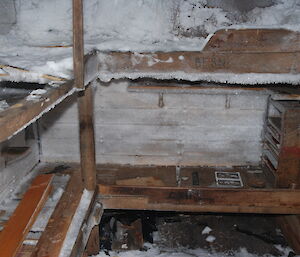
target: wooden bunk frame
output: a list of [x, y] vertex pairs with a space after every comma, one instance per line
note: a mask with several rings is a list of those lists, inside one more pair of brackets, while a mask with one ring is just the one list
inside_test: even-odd
[[[280, 29], [276, 30], [253, 29], [247, 30], [223, 30], [216, 33], [201, 52], [141, 53], [122, 52], [104, 53], [94, 53], [84, 58], [83, 20], [83, 0], [73, 0], [73, 42], [74, 80], [52, 89], [42, 98], [34, 102], [24, 101], [0, 113], [0, 143], [12, 136], [33, 120], [40, 116], [59, 100], [78, 90], [78, 101], [80, 136], [81, 173], [75, 172], [68, 186], [32, 256], [59, 256], [64, 240], [71, 225], [73, 217], [78, 210], [84, 189], [92, 194], [85, 216], [81, 221], [80, 226], [82, 230], [74, 240], [74, 244], [69, 256], [82, 256], [91, 229], [87, 231], [83, 229], [88, 223], [91, 216], [101, 217], [100, 206], [96, 211], [94, 207], [98, 201], [103, 203], [103, 209], [136, 209], [203, 212], [269, 213], [276, 214], [300, 214], [300, 190], [294, 188], [242, 189], [244, 188], [227, 189], [200, 187], [157, 186], [133, 185], [110, 185], [98, 181], [95, 157], [95, 146], [93, 116], [93, 104], [92, 89], [88, 82], [93, 80], [100, 71], [114, 79], [113, 73], [122, 73], [122, 76], [131, 78], [136, 76], [149, 77], [156, 75], [170, 79], [178, 77], [166, 77], [166, 74], [181, 71], [188, 74], [213, 73], [236, 73], [241, 74], [260, 73], [300, 75], [299, 59], [300, 55], [300, 33]], [[282, 88], [273, 94], [275, 99], [284, 100], [289, 99], [300, 100], [299, 89], [292, 91]], [[53, 243], [57, 226], [63, 227], [63, 235], [54, 247]], [[155, 90], [170, 90], [170, 87], [164, 88], [160, 86], [156, 86]], [[286, 39], [290, 40], [287, 45], [279, 43]], [[66, 210], [70, 214], [66, 219], [66, 215], [60, 216]], [[232, 86], [225, 89], [232, 90]]]

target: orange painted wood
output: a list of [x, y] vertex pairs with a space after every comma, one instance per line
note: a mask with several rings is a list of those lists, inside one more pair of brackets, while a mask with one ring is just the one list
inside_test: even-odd
[[0, 236], [0, 253], [2, 257], [10, 257], [14, 256], [17, 252], [28, 232], [31, 226], [35, 221], [47, 198], [50, 192], [51, 188], [51, 183], [54, 175], [44, 174], [36, 177], [27, 191], [24, 196], [20, 203], [6, 224]]

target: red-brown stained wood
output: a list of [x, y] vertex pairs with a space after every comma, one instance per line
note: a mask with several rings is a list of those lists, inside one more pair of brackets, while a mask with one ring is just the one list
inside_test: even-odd
[[282, 138], [280, 146], [280, 151], [278, 163], [278, 167], [276, 173], [277, 187], [300, 187], [300, 124], [300, 105], [298, 105], [298, 108], [290, 108], [285, 110], [282, 116]]
[[[262, 190], [240, 189], [202, 188], [156, 187], [142, 187], [120, 186], [115, 186], [99, 185], [100, 200], [104, 205], [105, 208], [118, 209], [137, 209], [158, 210], [181, 211], [214, 212], [258, 213], [298, 214], [300, 214], [300, 190], [260, 189]], [[130, 198], [137, 204], [129, 204]], [[116, 195], [117, 201], [112, 200]], [[127, 200], [122, 200], [122, 198]]]
[[60, 250], [62, 246], [73, 217], [75, 213], [81, 197], [83, 190], [80, 173], [78, 172], [74, 172], [69, 181], [64, 192], [53, 213], [50, 218], [48, 223], [36, 246], [35, 250], [32, 256], [35, 257], [55, 257], [59, 256]]
[[53, 178], [53, 175], [40, 175], [35, 178], [30, 187], [25, 194], [23, 198], [5, 226], [4, 229], [0, 235], [0, 251], [1, 256], [5, 257], [9, 257], [14, 256], [17, 252], [27, 234], [38, 215], [44, 204], [50, 192], [51, 188], [51, 182]]

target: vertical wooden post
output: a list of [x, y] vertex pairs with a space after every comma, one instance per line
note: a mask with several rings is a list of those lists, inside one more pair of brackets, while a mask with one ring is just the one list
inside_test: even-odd
[[78, 99], [79, 120], [80, 134], [80, 144], [81, 166], [81, 170], [82, 176], [84, 183], [85, 188], [88, 190], [95, 190], [96, 186], [96, 171], [95, 148], [94, 132], [93, 115], [93, 91], [91, 86], [89, 85], [85, 91], [79, 92]]
[[73, 0], [73, 59], [74, 75], [75, 85], [77, 88], [84, 89], [84, 40], [83, 19], [83, 0]]
[[85, 90], [84, 79], [84, 41], [83, 18], [83, 0], [73, 0], [73, 54], [74, 72], [75, 86], [82, 90], [78, 95], [79, 124], [80, 130], [80, 144], [81, 166], [81, 170], [84, 187], [88, 190], [94, 190], [96, 187], [96, 174], [95, 151], [93, 108], [93, 91], [91, 86], [88, 86]]

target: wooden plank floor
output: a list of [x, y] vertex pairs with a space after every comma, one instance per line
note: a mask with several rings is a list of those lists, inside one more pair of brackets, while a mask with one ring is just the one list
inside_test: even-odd
[[[218, 167], [179, 167], [135, 166], [103, 165], [97, 165], [97, 179], [99, 190], [96, 202], [101, 202], [104, 209], [146, 210], [192, 212], [223, 212], [246, 213], [291, 214], [300, 214], [300, 190], [278, 189], [274, 188], [265, 172], [257, 167], [236, 167], [232, 168]], [[78, 164], [56, 164], [43, 165], [42, 170], [51, 173], [57, 173], [70, 174], [71, 178], [42, 235], [34, 248], [24, 244], [18, 253], [20, 257], [29, 256], [58, 256], [72, 219], [82, 194], [81, 179], [78, 170]], [[232, 172], [240, 172], [243, 184], [242, 188], [224, 188], [216, 186], [215, 171]]]

